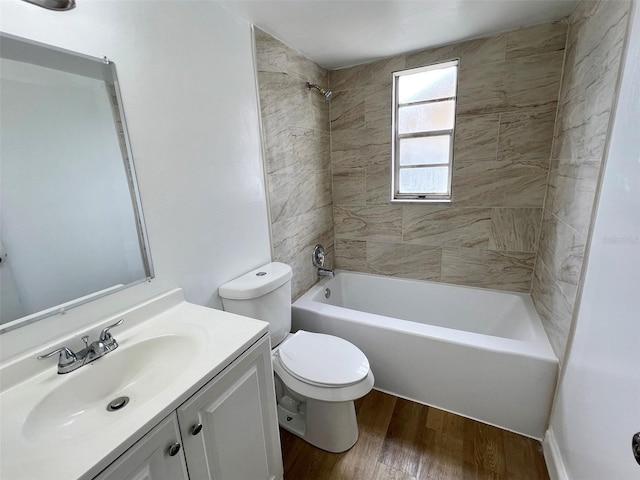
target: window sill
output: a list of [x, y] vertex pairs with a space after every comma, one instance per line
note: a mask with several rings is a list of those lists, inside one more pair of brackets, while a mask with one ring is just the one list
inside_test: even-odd
[[390, 203], [403, 203], [426, 204], [452, 204], [452, 199], [433, 199], [425, 198], [427, 199], [419, 198], [403, 198], [399, 199], [394, 198], [390, 199]]

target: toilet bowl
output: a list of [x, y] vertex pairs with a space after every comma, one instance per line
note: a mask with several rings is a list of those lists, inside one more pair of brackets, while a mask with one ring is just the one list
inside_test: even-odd
[[277, 407], [279, 423], [282, 427], [313, 445], [325, 450], [336, 453], [346, 451], [357, 442], [358, 430], [354, 401], [368, 393], [373, 388], [374, 377], [365, 354], [354, 345], [340, 337], [303, 331], [289, 333], [291, 326], [291, 268], [285, 264], [274, 262], [250, 272], [220, 287], [219, 291], [225, 310], [263, 320], [269, 322], [272, 345], [272, 361], [275, 377]]
[[334, 453], [346, 451], [357, 442], [358, 432], [354, 401], [370, 392], [374, 383], [374, 378], [365, 355], [354, 345], [338, 337], [302, 331], [298, 331], [295, 335], [288, 336], [280, 345], [272, 350], [272, 360], [277, 384], [282, 383], [277, 388], [278, 419], [281, 426], [315, 446]]

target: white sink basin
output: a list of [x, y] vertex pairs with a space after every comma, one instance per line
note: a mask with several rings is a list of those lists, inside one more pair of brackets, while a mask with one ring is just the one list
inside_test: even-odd
[[[147, 400], [167, 388], [179, 377], [179, 372], [193, 362], [198, 345], [194, 338], [175, 334], [153, 337], [118, 349], [91, 363], [63, 376], [63, 381], [39, 402], [27, 417], [23, 427], [23, 435], [31, 441], [57, 441], [77, 438], [118, 420], [145, 404]], [[119, 410], [108, 412], [107, 407], [112, 400], [122, 396], [128, 397], [130, 402]]]

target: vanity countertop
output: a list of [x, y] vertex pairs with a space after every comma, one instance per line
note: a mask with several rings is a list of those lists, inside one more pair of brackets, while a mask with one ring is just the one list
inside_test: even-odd
[[[108, 325], [121, 318], [125, 320], [123, 326], [111, 331], [120, 345], [116, 350], [90, 364], [64, 375], [57, 374], [57, 357], [39, 363], [35, 358], [84, 333], [79, 332], [0, 366], [1, 391], [0, 396], [0, 478], [13, 480], [52, 479], [91, 479], [123, 453], [147, 432], [268, 332], [268, 323], [185, 302], [181, 289], [174, 289], [136, 307], [103, 320], [100, 324]], [[105, 409], [110, 400], [120, 396], [129, 396], [129, 404], [120, 410], [111, 413]]]

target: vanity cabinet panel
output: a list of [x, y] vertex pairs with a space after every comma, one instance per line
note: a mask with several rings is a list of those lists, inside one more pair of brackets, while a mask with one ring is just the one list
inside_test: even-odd
[[168, 416], [101, 473], [93, 480], [189, 480], [184, 455], [182, 448], [176, 449], [175, 444], [181, 445], [181, 441], [177, 418], [175, 412]]
[[192, 480], [274, 480], [282, 478], [283, 472], [274, 391], [269, 341], [266, 336], [181, 406], [177, 411], [187, 464]]

